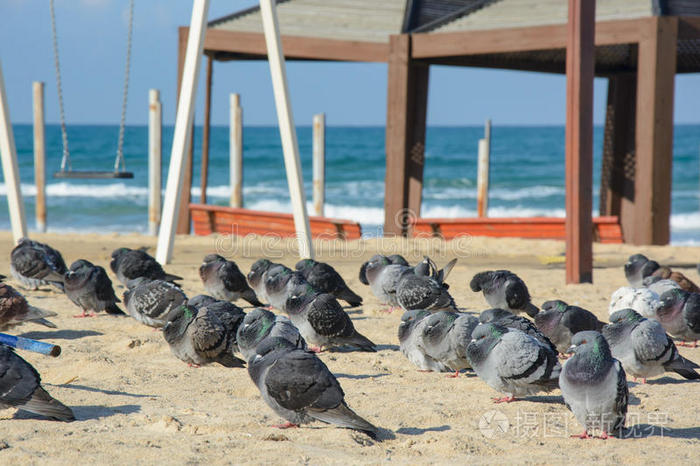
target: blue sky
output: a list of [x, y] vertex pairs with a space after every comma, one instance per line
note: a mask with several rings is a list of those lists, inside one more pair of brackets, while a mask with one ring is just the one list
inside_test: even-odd
[[[119, 120], [123, 79], [128, 0], [55, 0], [67, 123], [117, 124]], [[431, 66], [428, 122], [432, 125], [480, 125], [489, 116], [496, 124], [564, 124], [565, 81], [563, 76], [520, 72]], [[386, 93], [386, 66], [381, 64], [291, 63], [287, 69], [296, 124], [310, 124], [313, 113], [326, 112], [329, 125], [383, 125], [385, 121]], [[46, 82], [46, 118], [49, 123], [58, 121], [58, 113], [48, 0], [0, 0], [0, 54], [13, 124], [32, 121], [31, 82], [37, 80]], [[189, 24], [192, 1], [178, 0], [136, 1], [133, 56], [127, 124], [146, 124], [148, 88], [161, 89], [166, 124], [174, 121], [177, 56], [177, 26]], [[228, 124], [228, 92], [239, 92], [242, 97], [245, 125], [276, 125], [276, 118], [267, 62], [215, 62], [212, 117], [214, 124]], [[676, 79], [675, 122], [680, 123], [700, 123], [697, 103], [700, 99], [700, 75], [678, 75]], [[211, 0], [209, 18], [213, 19], [257, 3], [249, 0]], [[595, 79], [595, 122], [603, 122], [607, 80]], [[198, 93], [197, 122], [201, 125], [203, 110], [203, 72]]]

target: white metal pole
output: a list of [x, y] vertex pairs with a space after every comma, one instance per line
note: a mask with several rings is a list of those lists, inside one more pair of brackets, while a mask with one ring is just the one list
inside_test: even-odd
[[315, 216], [324, 216], [325, 193], [325, 113], [320, 113], [313, 116], [313, 178], [313, 204]]
[[239, 94], [231, 93], [230, 98], [230, 181], [231, 186], [230, 207], [243, 208], [243, 195], [242, 190], [243, 174], [243, 156], [242, 133], [242, 109], [240, 105], [240, 98]]
[[174, 240], [177, 215], [179, 211], [180, 198], [183, 182], [185, 155], [190, 143], [190, 129], [193, 123], [196, 88], [203, 47], [204, 36], [206, 28], [209, 0], [194, 0], [181, 84], [180, 96], [177, 108], [177, 114], [162, 216], [157, 245], [156, 258], [163, 265], [171, 259]]
[[162, 185], [162, 108], [159, 90], [151, 89], [149, 92], [149, 137], [148, 142], [149, 146], [149, 206], [148, 210], [149, 226], [149, 233], [152, 235], [157, 235], [160, 222], [162, 198], [161, 191]]
[[299, 249], [300, 258], [314, 258], [310, 231], [310, 227], [302, 181], [298, 144], [289, 97], [286, 75], [286, 66], [281, 44], [280, 35], [274, 0], [260, 0], [260, 5], [275, 100], [280, 131], [286, 171], [290, 194]]
[[34, 165], [34, 177], [36, 190], [35, 205], [35, 215], [37, 232], [46, 232], [46, 209], [45, 186], [45, 129], [44, 106], [44, 82], [33, 82], [33, 112], [34, 121], [33, 125]]
[[27, 229], [21, 192], [16, 150], [9, 112], [9, 108], [7, 100], [1, 64], [0, 65], [0, 154], [2, 161], [3, 174], [7, 192], [8, 205], [13, 236], [15, 243], [21, 238], [27, 236]]

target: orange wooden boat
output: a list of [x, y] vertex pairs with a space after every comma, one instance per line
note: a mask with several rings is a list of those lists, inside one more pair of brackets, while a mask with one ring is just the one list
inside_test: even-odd
[[[190, 204], [189, 206], [194, 226], [195, 235], [208, 235], [214, 233], [232, 234], [242, 236], [249, 234], [268, 235], [277, 235], [281, 237], [294, 237], [296, 233], [292, 214], [270, 212], [222, 206], [198, 204]], [[326, 239], [342, 239], [346, 240], [357, 239], [361, 238], [361, 228], [358, 222], [323, 217], [309, 216], [312, 237]]]
[[[421, 237], [440, 237], [447, 240], [453, 239], [461, 235], [550, 239], [565, 239], [565, 219], [552, 217], [532, 217], [528, 218], [424, 218], [412, 219], [413, 235]], [[614, 216], [593, 217], [594, 240], [603, 243], [623, 243], [623, 236], [618, 217]]]

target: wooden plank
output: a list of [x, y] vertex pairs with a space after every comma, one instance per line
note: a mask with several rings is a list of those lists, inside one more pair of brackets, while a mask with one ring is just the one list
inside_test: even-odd
[[45, 178], [45, 129], [44, 106], [44, 82], [33, 82], [33, 114], [34, 122], [33, 126], [34, 144], [34, 175], [36, 191], [35, 211], [36, 225], [37, 231], [42, 232], [46, 232], [46, 217]]
[[202, 143], [201, 179], [201, 186], [200, 203], [204, 204], [208, 201], [206, 193], [208, 182], [208, 174], [209, 156], [211, 111], [212, 76], [213, 74], [213, 59], [211, 55], [207, 55], [207, 59], [205, 87], [205, 98], [204, 121]]
[[673, 120], [674, 88], [678, 26], [678, 19], [674, 17], [656, 17], [645, 30], [645, 36], [639, 45], [637, 92], [636, 125], [635, 226], [628, 239], [635, 244], [667, 244], [670, 239], [671, 188], [672, 180]]
[[[180, 196], [179, 209], [176, 232], [179, 234], [190, 234], [190, 223], [189, 210], [185, 207], [190, 203], [193, 169], [193, 148], [194, 126], [194, 116], [193, 116], [188, 135], [183, 172], [183, 185], [180, 191]], [[178, 55], [178, 84], [177, 88], [178, 106], [179, 102], [187, 46], [189, 34], [189, 28], [183, 28], [179, 28]]]
[[[489, 30], [436, 33], [429, 34], [423, 33], [412, 35], [412, 58], [446, 57], [451, 56], [530, 51], [565, 48], [567, 43], [567, 24], [532, 27], [525, 27]], [[652, 18], [641, 18], [637, 19], [599, 22], [595, 27], [595, 45], [607, 45], [625, 43], [635, 43], [639, 41], [641, 34], [640, 29], [650, 22]]]
[[700, 39], [700, 17], [678, 17], [678, 39], [683, 39], [687, 40], [694, 39]]
[[567, 75], [566, 168], [566, 283], [592, 282], [592, 225], [591, 212], [592, 208], [593, 130], [594, 33], [595, 29], [595, 2], [587, 0], [569, 0], [568, 6]]
[[384, 235], [407, 235], [408, 217], [418, 217], [420, 213], [424, 159], [425, 132], [428, 90], [429, 65], [424, 63], [415, 63], [410, 59], [411, 36], [405, 34], [390, 36], [390, 54], [388, 72], [386, 143], [385, 209]]
[[[339, 40], [285, 35], [281, 37], [286, 59], [339, 61], [374, 62], [387, 62], [389, 46], [385, 43]], [[266, 59], [267, 55], [264, 35], [260, 33], [248, 32], [242, 32], [208, 29], [206, 34], [204, 48], [208, 51], [246, 54], [251, 58]]]

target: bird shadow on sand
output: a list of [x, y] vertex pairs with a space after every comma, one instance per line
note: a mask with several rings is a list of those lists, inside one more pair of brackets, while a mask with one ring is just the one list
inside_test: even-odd
[[668, 384], [670, 385], [692, 383], [696, 383], [695, 381], [682, 378], [682, 379], [665, 376], [660, 378], [649, 380], [644, 384], [640, 382], [628, 381], [628, 387], [632, 388], [632, 387], [648, 385], [664, 385]]
[[551, 395], [549, 396], [531, 396], [523, 398], [522, 397], [522, 401], [525, 401], [535, 403], [558, 404], [564, 404], [564, 400], [561, 395], [557, 396], [558, 395]]
[[354, 307], [350, 307], [348, 306], [343, 308], [347, 314], [351, 315], [358, 314], [364, 314], [364, 313], [363, 309]]
[[53, 339], [74, 340], [86, 337], [95, 336], [102, 336], [103, 333], [91, 330], [76, 330], [64, 329], [66, 330], [48, 331], [32, 331], [19, 335], [22, 337], [36, 340]]
[[637, 424], [632, 426], [625, 428], [623, 432], [618, 438], [623, 440], [656, 437], [663, 437], [683, 439], [696, 439], [700, 438], [700, 427], [676, 428], [672, 428], [665, 425], [641, 424]]
[[82, 385], [76, 384], [56, 384], [44, 383], [44, 385], [51, 386], [61, 387], [65, 388], [81, 390], [96, 393], [100, 393], [108, 395], [125, 396], [129, 397], [142, 398], [155, 398], [159, 395], [145, 394], [137, 394], [114, 390], [106, 390]]
[[122, 405], [110, 407], [93, 405], [75, 406], [71, 408], [73, 411], [77, 421], [86, 420], [94, 420], [108, 417], [120, 414], [133, 414], [141, 411], [141, 405], [132, 405], [128, 404], [126, 405]]
[[390, 374], [385, 373], [373, 374], [359, 374], [355, 375], [355, 374], [336, 373], [334, 374], [336, 378], [361, 379], [379, 378], [382, 377], [389, 375]]
[[425, 428], [411, 427], [403, 427], [396, 430], [396, 433], [407, 435], [422, 435], [428, 432], [442, 432], [447, 431], [452, 429], [449, 425], [441, 425], [443, 426], [429, 427]]

